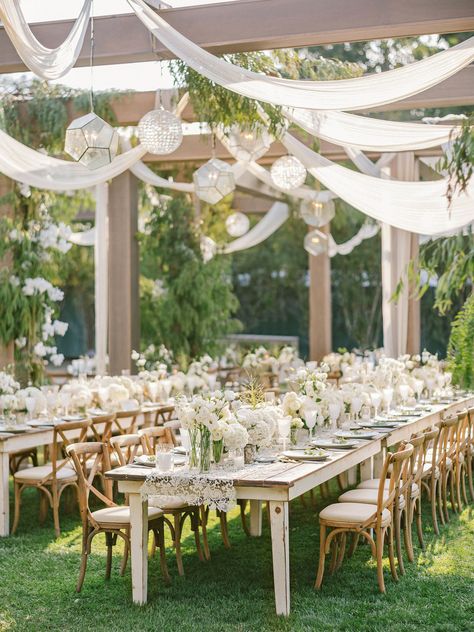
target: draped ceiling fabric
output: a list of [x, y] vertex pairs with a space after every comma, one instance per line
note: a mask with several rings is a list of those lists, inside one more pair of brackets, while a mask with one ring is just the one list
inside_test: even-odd
[[431, 182], [406, 182], [394, 180], [386, 180], [356, 172], [334, 163], [315, 152], [287, 132], [282, 138], [282, 142], [289, 152], [299, 158], [313, 176], [342, 199], [372, 218], [401, 229], [421, 234], [432, 235], [460, 228], [474, 221], [474, 185], [470, 183], [466, 194], [461, 194], [453, 200], [450, 208], [446, 197], [447, 181], [443, 179]]
[[[415, 301], [409, 298], [410, 289], [407, 282], [397, 302], [391, 301], [400, 279], [405, 276], [409, 261], [418, 254], [418, 235], [383, 223], [381, 232], [382, 238], [382, 307], [384, 351], [389, 357], [397, 357], [406, 353], [419, 353], [419, 302], [415, 305]], [[417, 180], [419, 176], [417, 163], [413, 152], [405, 152], [398, 155], [387, 175], [396, 177], [401, 180]], [[408, 339], [409, 331], [411, 336], [416, 335], [418, 340]], [[413, 326], [408, 326], [409, 321]]]
[[390, 152], [429, 148], [437, 146], [449, 141], [452, 133], [460, 128], [450, 125], [428, 125], [421, 123], [415, 123], [384, 120], [341, 112], [318, 112], [310, 110], [283, 108], [283, 114], [292, 122], [296, 124], [309, 133], [324, 140], [339, 145], [369, 151]]
[[379, 225], [367, 222], [365, 222], [354, 236], [345, 242], [338, 245], [330, 234], [328, 238], [329, 245], [328, 254], [331, 258], [337, 255], [348, 255], [359, 245], [365, 240], [372, 238], [378, 233], [380, 229]]
[[141, 0], [128, 0], [136, 15], [145, 26], [163, 45], [197, 72], [224, 87], [247, 97], [275, 105], [316, 110], [357, 110], [368, 109], [391, 103], [421, 92], [443, 81], [474, 60], [474, 37], [447, 50], [394, 70], [372, 74], [357, 78], [332, 81], [310, 81], [292, 80], [258, 74], [235, 65], [209, 53], [185, 37], [173, 28]]
[[274, 233], [289, 217], [289, 210], [287, 204], [280, 202], [275, 202], [270, 209], [260, 221], [250, 230], [244, 235], [232, 241], [222, 250], [223, 254], [229, 254], [255, 246], [261, 243]]
[[38, 41], [32, 32], [22, 12], [19, 0], [1, 0], [0, 5], [0, 18], [7, 33], [18, 54], [28, 68], [38, 76], [46, 80], [58, 79], [63, 76], [74, 66], [82, 47], [91, 13], [92, 0], [85, 0], [80, 13], [67, 37], [61, 45], [56, 48], [47, 48]]

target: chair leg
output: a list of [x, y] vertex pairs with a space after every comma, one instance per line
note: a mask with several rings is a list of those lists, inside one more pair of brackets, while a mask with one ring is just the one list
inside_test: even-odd
[[444, 520], [445, 522], [449, 522], [449, 517], [447, 505], [447, 498], [448, 478], [449, 474], [445, 471], [443, 475], [442, 492], [443, 512], [444, 516]]
[[394, 536], [393, 521], [391, 525], [388, 529], [388, 549], [390, 566], [392, 577], [395, 582], [398, 582], [398, 576], [396, 568], [394, 552]]
[[[395, 529], [395, 540], [397, 556], [398, 563], [399, 567], [399, 571], [401, 575], [405, 574], [404, 564], [402, 552], [401, 541], [401, 510], [395, 507], [394, 515]], [[394, 504], [398, 504], [396, 500]]]
[[170, 578], [167, 564], [166, 555], [164, 535], [164, 521], [162, 517], [159, 522], [159, 527], [158, 531], [154, 533], [159, 548], [160, 554], [160, 565], [162, 574], [164, 579], [166, 583], [170, 583]]
[[469, 454], [467, 461], [467, 468], [468, 482], [471, 499], [473, 502], [474, 500], [474, 491], [473, 472], [473, 468], [472, 463], [473, 459], [471, 454]]
[[59, 508], [59, 496], [58, 489], [57, 485], [53, 483], [52, 488], [52, 505], [54, 525], [55, 533], [56, 537], [60, 536]]
[[176, 513], [174, 516], [174, 540], [176, 559], [178, 570], [179, 575], [182, 576], [184, 575], [184, 571], [182, 559], [181, 544], [181, 535], [180, 514]]
[[455, 470], [456, 472], [454, 465], [450, 472], [449, 478], [450, 490], [450, 498], [451, 506], [453, 513], [457, 513], [458, 511], [456, 503], [456, 493], [455, 489], [456, 485], [455, 476]]
[[421, 499], [421, 498], [421, 493], [415, 504], [416, 515], [416, 519], [417, 533], [419, 544], [422, 550], [425, 550], [425, 546], [423, 534], [422, 523]]
[[456, 478], [455, 482], [456, 486], [456, 499], [455, 504], [457, 508], [456, 511], [461, 514], [462, 510], [461, 487], [461, 482], [463, 471], [462, 464], [458, 462], [455, 469], [456, 474]]
[[352, 540], [351, 545], [347, 554], [349, 558], [353, 555], [358, 545], [360, 537], [359, 533], [355, 532], [352, 535]]
[[429, 497], [431, 505], [431, 510], [432, 518], [434, 533], [439, 536], [439, 529], [437, 517], [437, 495], [439, 484], [439, 480], [433, 477], [429, 490]]
[[248, 526], [246, 513], [247, 501], [245, 500], [238, 500], [240, 511], [241, 520], [243, 529], [245, 534], [250, 537], [250, 531]]
[[404, 539], [405, 547], [407, 555], [409, 562], [414, 562], [414, 554], [412, 540], [412, 526], [414, 511], [414, 504], [412, 500], [408, 498], [404, 513]]
[[224, 545], [225, 548], [229, 549], [231, 546], [228, 534], [227, 513], [222, 511], [217, 511], [218, 516], [220, 521], [221, 533]]
[[20, 517], [21, 501], [22, 485], [14, 481], [14, 496], [15, 502], [14, 515], [14, 519], [12, 527], [12, 531], [10, 532], [14, 535], [18, 527]]
[[199, 531], [199, 510], [195, 508], [190, 515], [191, 527], [194, 532], [195, 542], [196, 548], [200, 562], [205, 560], [202, 550]]
[[124, 539], [124, 550], [123, 555], [120, 566], [120, 574], [122, 577], [125, 573], [125, 571], [127, 566], [129, 554], [129, 542], [128, 538]]
[[326, 525], [320, 525], [320, 550], [316, 581], [315, 582], [315, 589], [320, 590], [322, 584], [324, 573], [325, 565], [325, 561], [326, 531]]
[[346, 546], [346, 534], [347, 533], [343, 532], [340, 537], [339, 550], [338, 556], [337, 558], [335, 571], [338, 571], [342, 565], [345, 556]]
[[446, 524], [444, 509], [444, 503], [445, 493], [444, 488], [445, 484], [444, 479], [444, 474], [441, 474], [437, 482], [438, 502], [437, 502], [440, 521], [443, 526]]
[[203, 539], [203, 545], [204, 553], [206, 560], [210, 560], [211, 557], [210, 552], [207, 533], [207, 511], [205, 507], [201, 505], [200, 509], [201, 521], [200, 519]]
[[461, 475], [461, 480], [462, 498], [465, 505], [468, 505], [469, 503], [467, 495], [466, 480], [467, 473], [467, 469], [463, 464]]
[[46, 519], [48, 510], [48, 500], [45, 494], [40, 490], [38, 490], [40, 495], [40, 502], [39, 521], [41, 525], [43, 525]]
[[385, 593], [385, 586], [383, 572], [383, 557], [384, 535], [384, 529], [377, 529], [376, 538], [376, 545], [377, 567], [377, 577], [378, 581], [379, 589], [381, 593]]
[[333, 538], [332, 545], [332, 553], [329, 570], [330, 574], [333, 575], [336, 570], [336, 563], [338, 558], [339, 540], [340, 535], [337, 535], [337, 536]]

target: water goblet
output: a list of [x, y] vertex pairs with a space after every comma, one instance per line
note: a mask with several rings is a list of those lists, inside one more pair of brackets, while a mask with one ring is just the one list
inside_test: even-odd
[[329, 418], [330, 417], [332, 427], [334, 428], [336, 427], [336, 423], [340, 415], [341, 409], [341, 404], [338, 402], [333, 402], [328, 405]]
[[26, 397], [25, 400], [25, 404], [27, 411], [27, 415], [29, 421], [33, 418], [33, 412], [35, 411], [36, 405], [36, 399], [33, 397]]
[[393, 398], [393, 388], [391, 387], [387, 387], [382, 389], [382, 395], [384, 403], [386, 407], [386, 410], [387, 414], [390, 410], [390, 406]]
[[398, 391], [399, 390], [400, 397], [402, 401], [402, 405], [405, 406], [410, 393], [410, 387], [406, 384], [401, 384], [400, 383]]
[[289, 416], [279, 418], [277, 423], [278, 427], [278, 432], [283, 442], [283, 450], [286, 451], [286, 442], [289, 437], [291, 429], [291, 417]]
[[370, 395], [371, 403], [374, 409], [374, 417], [377, 417], [379, 408], [381, 403], [382, 403], [382, 396], [380, 392], [378, 391], [374, 391], [370, 393]]
[[356, 421], [363, 404], [363, 399], [357, 396], [351, 399], [351, 409], [354, 414], [354, 421]]
[[310, 442], [313, 438], [313, 430], [316, 424], [317, 417], [317, 413], [316, 409], [307, 409], [304, 414], [307, 428], [308, 427], [310, 434]]
[[156, 467], [159, 471], [164, 472], [168, 472], [174, 469], [174, 463], [173, 444], [160, 443], [155, 446], [156, 463]]

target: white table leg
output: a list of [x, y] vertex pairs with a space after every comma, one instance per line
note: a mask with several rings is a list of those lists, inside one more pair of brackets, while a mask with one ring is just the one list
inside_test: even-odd
[[350, 468], [347, 472], [347, 481], [349, 486], [354, 486], [357, 482], [357, 466], [355, 466]]
[[0, 452], [0, 536], [9, 536], [9, 454], [4, 452]]
[[360, 475], [361, 481], [363, 481], [368, 480], [373, 478], [373, 461], [372, 457], [371, 457], [360, 463]]
[[289, 563], [289, 538], [288, 527], [289, 517], [288, 502], [270, 501], [270, 513], [273, 567], [276, 614], [279, 615], [289, 616], [290, 612], [290, 586]]
[[373, 477], [376, 478], [380, 478], [382, 472], [383, 464], [385, 456], [385, 451], [383, 448], [382, 451], [374, 456], [373, 459]]
[[254, 537], [261, 536], [262, 530], [262, 501], [258, 500], [250, 500], [250, 535]]
[[140, 493], [130, 493], [129, 498], [131, 525], [131, 559], [132, 581], [132, 592], [133, 602], [139, 604], [144, 604], [147, 600], [148, 550], [148, 507], [147, 502], [142, 502]]

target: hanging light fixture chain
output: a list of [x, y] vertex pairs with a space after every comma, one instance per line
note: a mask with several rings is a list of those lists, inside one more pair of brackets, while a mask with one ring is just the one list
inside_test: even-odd
[[94, 112], [94, 99], [93, 82], [94, 74], [93, 76], [94, 64], [94, 50], [95, 46], [94, 33], [94, 0], [92, 0], [91, 5], [91, 14], [90, 39], [90, 108], [91, 112]]

